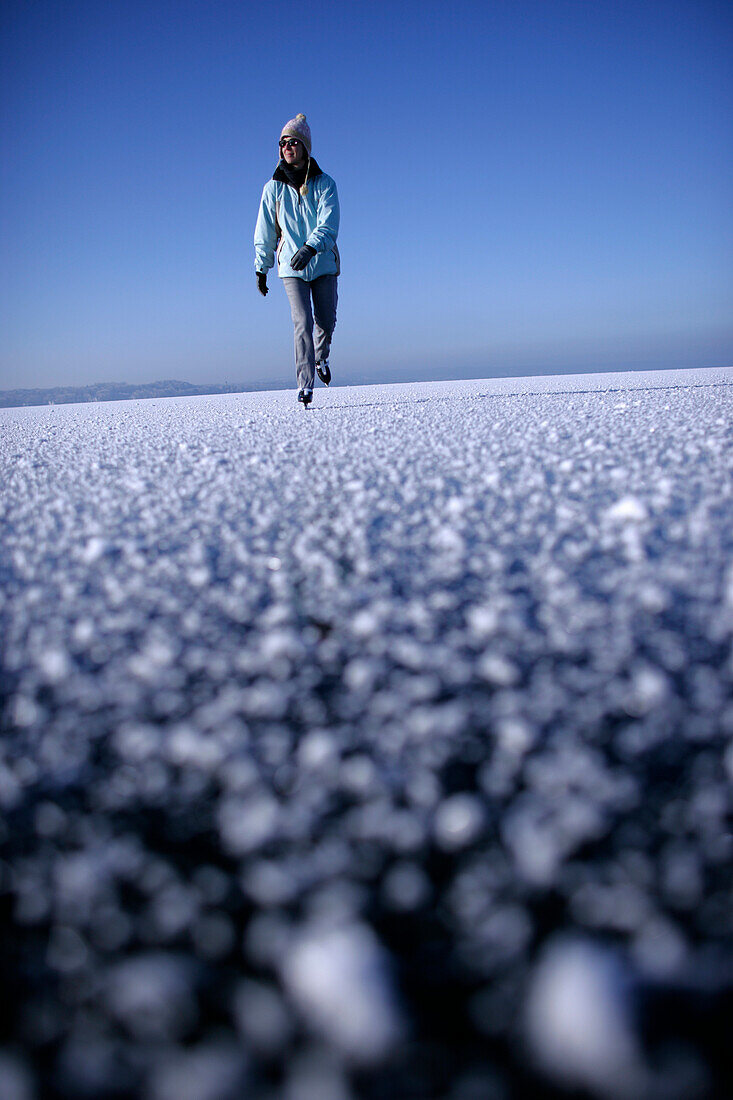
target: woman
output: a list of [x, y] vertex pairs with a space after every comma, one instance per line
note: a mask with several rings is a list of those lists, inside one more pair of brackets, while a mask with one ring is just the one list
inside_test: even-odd
[[337, 286], [340, 264], [336, 242], [339, 225], [339, 203], [335, 181], [322, 171], [311, 154], [311, 131], [304, 114], [298, 114], [283, 127], [279, 142], [280, 160], [272, 178], [264, 187], [254, 235], [256, 279], [259, 291], [264, 296], [268, 293], [267, 274], [278, 256], [278, 271], [289, 299], [294, 329], [295, 362], [299, 401], [307, 408], [312, 399], [315, 372], [327, 386], [332, 380], [328, 360], [332, 335], [336, 322]]

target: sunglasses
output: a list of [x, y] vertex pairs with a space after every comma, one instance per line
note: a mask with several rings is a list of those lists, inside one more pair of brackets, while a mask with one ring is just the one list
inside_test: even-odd
[[284, 138], [279, 140], [279, 145], [280, 149], [293, 147], [294, 148], [300, 146], [301, 142], [295, 138]]

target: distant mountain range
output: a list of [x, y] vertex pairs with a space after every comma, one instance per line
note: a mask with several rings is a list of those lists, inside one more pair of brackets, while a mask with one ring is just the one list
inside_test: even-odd
[[[103, 401], [198, 396], [286, 389], [295, 387], [295, 380], [282, 375], [248, 382], [198, 385], [183, 381], [169, 380], [138, 384], [108, 382], [79, 386], [25, 389], [0, 390], [0, 408]], [[574, 366], [540, 365], [537, 369], [504, 367], [498, 371], [480, 363], [462, 362], [439, 365], [423, 365], [419, 367], [375, 367], [368, 370], [349, 370], [345, 376], [337, 375], [334, 384], [351, 386], [394, 383], [537, 375], [571, 374], [579, 372]], [[613, 367], [588, 365], [580, 373], [613, 373]], [[641, 367], [628, 367], [624, 370], [646, 369]]]
[[266, 390], [285, 388], [286, 382], [270, 379], [246, 384], [222, 384], [196, 385], [186, 382], [170, 380], [141, 384], [113, 383], [100, 383], [76, 387], [59, 387], [0, 391], [0, 407], [13, 407], [102, 401], [208, 395]]
[[[0, 408], [103, 401], [196, 396], [284, 389], [295, 387], [295, 378], [291, 381], [282, 376], [238, 384], [234, 383], [199, 385], [181, 381], [169, 380], [140, 384], [109, 382], [78, 386], [0, 390]], [[350, 372], [347, 380], [343, 380], [342, 384], [354, 385], [438, 379], [448, 377], [463, 377], [460, 372], [442, 370], [402, 371], [391, 368], [366, 372]]]

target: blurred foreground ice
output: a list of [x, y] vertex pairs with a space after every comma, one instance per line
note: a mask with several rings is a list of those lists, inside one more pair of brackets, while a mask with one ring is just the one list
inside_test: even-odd
[[4, 994], [0, 1059], [5, 1096], [168, 1100], [431, 1098], [458, 1100], [544, 1095], [711, 1097], [731, 1092], [728, 1056], [733, 985], [731, 791], [733, 776], [733, 465], [730, 370], [322, 389], [306, 413], [287, 392], [2, 411], [0, 415], [2, 696], [0, 871]]

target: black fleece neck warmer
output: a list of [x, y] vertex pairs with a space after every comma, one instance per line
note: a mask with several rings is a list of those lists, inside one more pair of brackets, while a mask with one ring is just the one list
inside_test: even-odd
[[308, 162], [301, 168], [294, 168], [288, 165], [285, 161], [281, 159], [279, 166], [289, 183], [291, 183], [298, 191], [305, 181], [308, 167]]
[[289, 168], [281, 158], [272, 177], [275, 180], [289, 184], [299, 191], [304, 182], [307, 174], [309, 184], [323, 173], [322, 172], [316, 160], [311, 156], [305, 169], [301, 169], [295, 172]]

